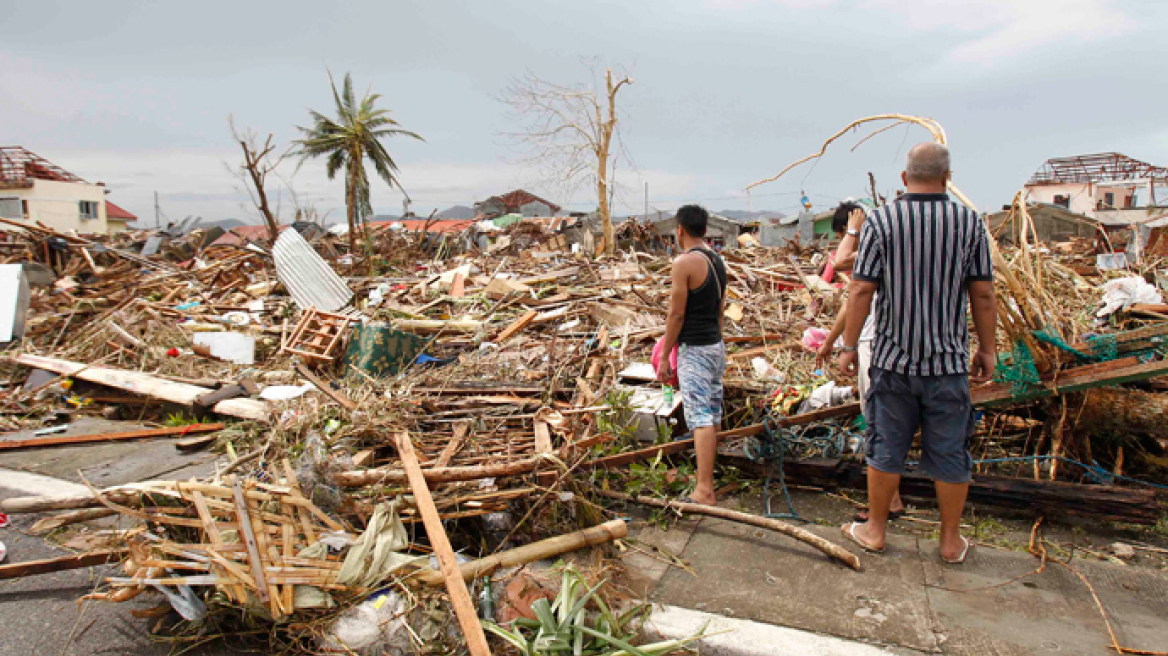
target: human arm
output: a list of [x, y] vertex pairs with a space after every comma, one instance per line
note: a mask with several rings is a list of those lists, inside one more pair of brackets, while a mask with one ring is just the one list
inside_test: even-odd
[[847, 310], [845, 304], [840, 310], [825, 342], [817, 353], [816, 360], [816, 368], [822, 368], [829, 364], [835, 343], [845, 330], [846, 324]]
[[[837, 272], [848, 272], [852, 271], [857, 255], [859, 239], [858, 235], [866, 216], [864, 210], [856, 209], [849, 214], [848, 227], [849, 232], [844, 234], [837, 249], [834, 261], [834, 267]], [[858, 234], [854, 236], [849, 233], [854, 230]]]
[[996, 300], [992, 281], [975, 280], [968, 283], [969, 303], [979, 347], [973, 358], [971, 379], [975, 382], [988, 382], [992, 377], [996, 367], [996, 347], [997, 313]]
[[682, 255], [675, 260], [672, 266], [669, 312], [666, 321], [665, 333], [662, 339], [662, 355], [658, 366], [657, 377], [660, 382], [665, 383], [671, 380], [673, 376], [669, 355], [677, 343], [678, 338], [684, 322], [686, 304], [688, 297], [688, 275], [686, 263], [686, 256]]
[[970, 308], [978, 339], [979, 349], [973, 359], [971, 377], [974, 382], [985, 382], [991, 380], [996, 368], [996, 344], [997, 314], [996, 299], [993, 284], [993, 264], [989, 238], [986, 230], [979, 220], [979, 225], [974, 235], [974, 242], [967, 266], [966, 277]]
[[877, 283], [870, 281], [853, 279], [849, 289], [849, 297], [846, 309], [846, 327], [844, 331], [844, 347], [837, 359], [837, 363], [842, 370], [847, 373], [854, 373], [857, 361], [856, 348], [866, 320], [870, 312], [872, 300], [878, 288]]

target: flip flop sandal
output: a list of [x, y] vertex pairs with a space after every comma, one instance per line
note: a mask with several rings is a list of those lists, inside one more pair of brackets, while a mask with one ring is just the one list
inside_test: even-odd
[[842, 526], [841, 529], [845, 536], [849, 538], [853, 542], [862, 548], [864, 551], [876, 554], [881, 554], [885, 552], [885, 548], [876, 548], [863, 541], [855, 534], [854, 530], [858, 523], [852, 521], [852, 523]]
[[[866, 522], [869, 518], [867, 514], [868, 510], [864, 510], [856, 513], [853, 517], [853, 521], [860, 523]], [[888, 517], [889, 521], [896, 520], [904, 516], [906, 510], [902, 509], [897, 511], [890, 511]]]
[[972, 544], [970, 540], [964, 536], [960, 536], [964, 544], [964, 547], [960, 555], [957, 559], [950, 559], [943, 556], [941, 558], [945, 563], [953, 565], [960, 565], [964, 563], [971, 548]]

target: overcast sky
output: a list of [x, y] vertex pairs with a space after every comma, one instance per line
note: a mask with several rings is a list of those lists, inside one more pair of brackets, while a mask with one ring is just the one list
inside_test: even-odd
[[[976, 3], [941, 0], [702, 0], [591, 2], [578, 0], [359, 2], [69, 2], [0, 0], [0, 145], [21, 145], [90, 181], [104, 181], [112, 190], [109, 198], [152, 223], [154, 190], [167, 216], [255, 217], [238, 182], [223, 165], [240, 160], [227, 126], [228, 115], [287, 146], [309, 120], [308, 108], [332, 112], [326, 72], [352, 73], [358, 90], [373, 88], [403, 127], [424, 135], [425, 143], [399, 138], [387, 143], [419, 214], [523, 186], [576, 210], [594, 209], [595, 196], [587, 186], [570, 193], [541, 184], [541, 175], [520, 164], [505, 134], [516, 126], [497, 97], [513, 77], [528, 72], [566, 85], [588, 81], [587, 58], [636, 80], [620, 94], [621, 130], [634, 165], [619, 165], [617, 213], [640, 213], [647, 180], [652, 208], [666, 210], [692, 200], [716, 209], [795, 210], [802, 191], [820, 208], [865, 191], [870, 170], [882, 193], [895, 190], [906, 147], [928, 136], [918, 128], [896, 127], [850, 149], [866, 131], [837, 144], [817, 166], [806, 165], [745, 197], [744, 187], [819, 149], [824, 139], [857, 117], [894, 111], [936, 118], [950, 136], [955, 182], [983, 209], [1006, 203], [1046, 158], [1111, 150], [1168, 166], [1167, 2], [1160, 0], [996, 0]], [[333, 219], [344, 220], [342, 181], [328, 181], [320, 164], [287, 164], [283, 173], [299, 195]], [[402, 195], [377, 181], [372, 194], [377, 213], [399, 213]], [[291, 215], [291, 199], [280, 191], [285, 219]]]

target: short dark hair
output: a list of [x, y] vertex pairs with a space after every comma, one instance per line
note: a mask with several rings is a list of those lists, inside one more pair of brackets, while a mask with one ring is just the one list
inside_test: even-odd
[[844, 232], [847, 228], [849, 216], [851, 212], [858, 209], [863, 210], [863, 208], [859, 203], [851, 201], [843, 201], [836, 209], [832, 221], [832, 230], [836, 233]]
[[709, 218], [708, 212], [702, 207], [698, 205], [692, 204], [683, 206], [677, 211], [676, 218], [678, 223], [685, 231], [689, 235], [696, 238], [701, 238], [706, 235]]

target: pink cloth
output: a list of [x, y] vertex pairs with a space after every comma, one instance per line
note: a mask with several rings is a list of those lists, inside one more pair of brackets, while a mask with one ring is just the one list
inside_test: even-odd
[[[678, 348], [675, 344], [671, 352], [669, 361], [673, 375], [672, 379], [668, 383], [676, 388], [678, 382], [677, 378], [678, 356]], [[653, 350], [651, 360], [654, 371], [657, 371], [660, 365], [663, 347], [663, 340], [659, 339], [656, 343]]]
[[821, 277], [825, 282], [832, 283], [835, 277], [834, 263], [835, 253], [829, 254], [828, 259]]
[[802, 339], [802, 345], [810, 351], [818, 351], [824, 344], [830, 335], [829, 331], [816, 327], [810, 327], [805, 330]]

